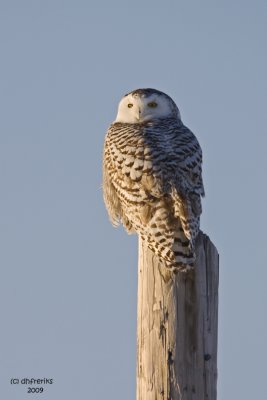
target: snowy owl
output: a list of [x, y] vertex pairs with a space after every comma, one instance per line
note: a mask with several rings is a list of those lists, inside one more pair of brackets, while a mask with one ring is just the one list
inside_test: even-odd
[[111, 221], [115, 226], [121, 222], [129, 233], [137, 232], [149, 247], [168, 268], [179, 270], [188, 270], [194, 265], [195, 257], [195, 240], [198, 234], [201, 210], [201, 198], [204, 194], [202, 175], [202, 151], [197, 139], [191, 131], [182, 123], [179, 110], [174, 101], [166, 94], [154, 89], [137, 89], [125, 95], [119, 103], [117, 117], [107, 131], [104, 147], [103, 172], [103, 192], [105, 204]]

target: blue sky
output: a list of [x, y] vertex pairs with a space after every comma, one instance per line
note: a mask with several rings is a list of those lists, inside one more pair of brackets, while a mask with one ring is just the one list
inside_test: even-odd
[[267, 218], [264, 210], [267, 201], [266, 178], [266, 119], [267, 67], [266, 44], [267, 6], [265, 1], [202, 1], [105, 1], [34, 1], [2, 0], [0, 7], [0, 34], [1, 56], [0, 97], [1, 115], [0, 124], [1, 226], [0, 230], [1, 250], [0, 310], [2, 323], [1, 340], [0, 392], [5, 399], [28, 398], [26, 387], [9, 384], [12, 377], [54, 378], [54, 383], [45, 389], [47, 400], [87, 398], [118, 400], [135, 399], [135, 364], [137, 269], [137, 238], [126, 234], [121, 228], [114, 230], [109, 223], [102, 199], [101, 184], [102, 148], [106, 129], [115, 117], [118, 102], [123, 94], [139, 87], [154, 87], [167, 93], [177, 102], [183, 121], [197, 135], [203, 150], [206, 197], [203, 204], [202, 229], [211, 237], [220, 254], [219, 374], [218, 400], [265, 398], [266, 327], [267, 271], [265, 252]]

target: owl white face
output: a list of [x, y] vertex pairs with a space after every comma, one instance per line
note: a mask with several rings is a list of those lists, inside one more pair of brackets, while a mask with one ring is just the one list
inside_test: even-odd
[[167, 98], [156, 93], [151, 94], [150, 96], [140, 95], [130, 93], [121, 99], [119, 104], [117, 116], [115, 122], [128, 123], [142, 123], [156, 119], [161, 118], [165, 118], [173, 115], [173, 107], [170, 102]]

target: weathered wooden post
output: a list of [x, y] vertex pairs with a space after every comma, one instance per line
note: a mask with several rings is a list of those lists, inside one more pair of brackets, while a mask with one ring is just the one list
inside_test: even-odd
[[163, 265], [141, 239], [139, 239], [138, 296], [137, 349], [137, 400], [216, 400], [217, 368], [217, 336], [218, 314], [218, 289], [219, 273], [218, 252], [207, 236], [201, 232], [197, 238], [196, 249], [197, 257], [195, 269], [187, 273], [174, 273], [167, 269]]

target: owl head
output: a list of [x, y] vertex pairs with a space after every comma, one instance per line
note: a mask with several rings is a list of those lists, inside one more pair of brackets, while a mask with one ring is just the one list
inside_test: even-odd
[[180, 112], [174, 101], [166, 94], [155, 89], [145, 88], [147, 89], [137, 89], [125, 95], [121, 100], [118, 107], [118, 113], [115, 122], [135, 124], [138, 123], [142, 123], [150, 121], [172, 117], [180, 120]]

